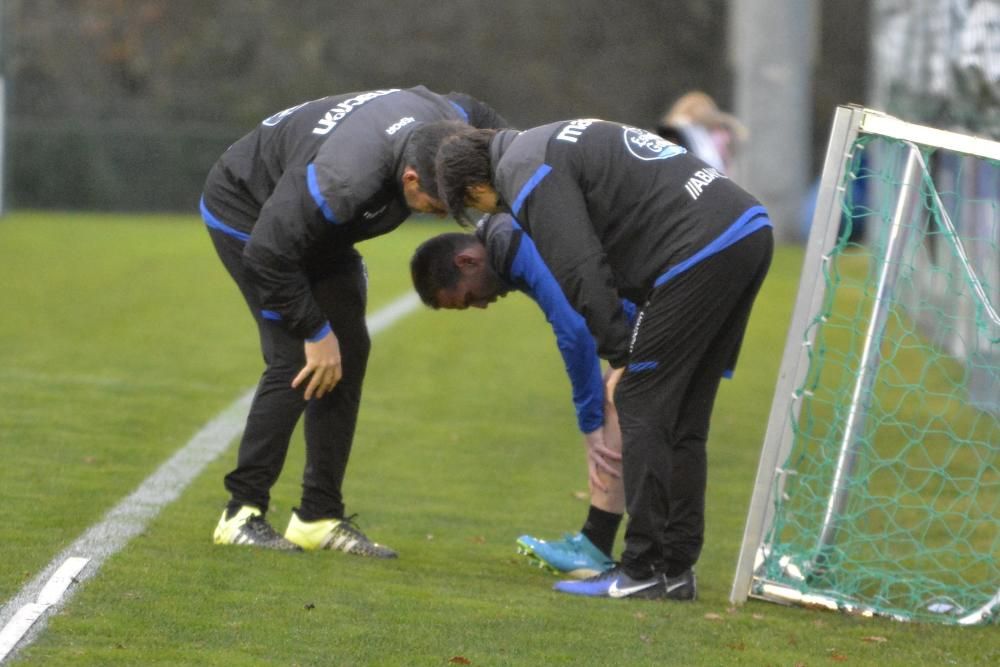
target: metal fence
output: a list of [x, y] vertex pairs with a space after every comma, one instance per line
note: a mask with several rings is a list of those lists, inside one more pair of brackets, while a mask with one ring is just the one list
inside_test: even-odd
[[872, 18], [872, 60], [869, 105], [903, 119], [945, 129], [962, 130], [1000, 140], [1000, 0], [875, 0]]
[[[872, 106], [909, 121], [1000, 140], [1000, 0], [876, 0], [872, 20], [872, 76], [870, 85]], [[941, 277], [972, 272], [980, 280], [986, 306], [995, 307], [1000, 299], [1000, 228], [1000, 187], [997, 164], [958, 155], [932, 155], [928, 166], [931, 181], [942, 194], [938, 201], [944, 221], [955, 225], [957, 237], [965, 239], [969, 256], [965, 267], [955, 266], [956, 258], [942, 249], [928, 246], [918, 273], [920, 278], [913, 300], [938, 305], [944, 315], [918, 322], [925, 336], [937, 342], [956, 358], [963, 360], [970, 373], [969, 401], [988, 412], [1000, 410], [1000, 385], [994, 373], [983, 370], [997, 368], [995, 338], [1000, 331], [994, 321], [981, 332], [951, 326], [950, 321], [961, 321], [972, 306], [969, 300], [955, 298], [945, 290]]]

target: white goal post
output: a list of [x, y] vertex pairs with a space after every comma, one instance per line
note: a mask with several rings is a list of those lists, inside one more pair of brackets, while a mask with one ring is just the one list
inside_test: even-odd
[[[828, 557], [838, 543], [854, 491], [865, 484], [856, 468], [858, 457], [879, 458], [859, 449], [872, 446], [863, 433], [872, 429], [868, 412], [874, 380], [882, 370], [884, 333], [908, 306], [896, 283], [903, 273], [910, 291], [932, 281], [911, 257], [908, 265], [901, 255], [910, 251], [916, 259], [924, 228], [910, 221], [919, 216], [933, 220], [935, 233], [948, 240], [949, 270], [961, 284], [962, 298], [973, 304], [958, 314], [976, 318], [974, 325], [950, 324], [946, 336], [928, 335], [928, 347], [947, 349], [957, 359], [971, 347], [987, 347], [986, 396], [976, 398], [987, 417], [976, 421], [976, 445], [985, 451], [985, 479], [993, 494], [999, 486], [998, 471], [1000, 384], [996, 384], [1000, 330], [997, 244], [1000, 240], [997, 221], [1000, 204], [976, 201], [992, 220], [985, 225], [992, 239], [962, 240], [935, 185], [927, 157], [930, 153], [975, 157], [989, 168], [989, 178], [1000, 179], [1000, 142], [909, 123], [857, 105], [837, 108], [827, 150], [798, 291], [788, 331], [730, 597], [738, 605], [749, 597], [907, 620], [920, 617], [930, 607], [947, 608], [943, 621], [962, 625], [988, 622], [1000, 612], [1000, 580], [992, 581], [994, 596], [980, 596], [973, 605], [935, 599], [912, 614], [891, 599], [888, 584], [869, 601], [860, 594], [843, 594], [836, 586], [835, 564]], [[899, 153], [899, 176], [892, 179], [893, 201], [886, 205], [879, 231], [881, 245], [870, 253], [871, 268], [859, 301], [871, 310], [855, 320], [850, 382], [842, 392], [844, 409], [829, 409], [836, 419], [834, 444], [825, 454], [829, 465], [821, 482], [824, 507], [812, 515], [806, 546], [798, 556], [774, 550], [775, 519], [786, 499], [788, 480], [798, 474], [793, 456], [807, 383], [822, 381], [819, 371], [812, 369], [816, 333], [832, 300], [831, 253], [835, 247], [845, 248], [841, 237], [850, 187], [858, 179], [857, 152], [869, 138], [892, 140]], [[956, 393], [974, 391], [963, 385], [982, 381], [981, 367], [970, 378], [956, 383]], [[1000, 515], [977, 534], [1000, 535]], [[780, 571], [782, 577], [765, 576], [762, 563], [771, 557], [770, 572]], [[966, 243], [987, 249], [971, 258]], [[921, 332], [917, 322], [908, 336], [919, 339]], [[917, 301], [934, 300], [917, 294]]]

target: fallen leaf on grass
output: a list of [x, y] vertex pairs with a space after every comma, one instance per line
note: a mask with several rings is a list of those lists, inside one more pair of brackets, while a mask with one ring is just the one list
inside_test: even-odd
[[485, 544], [487, 539], [483, 536], [474, 536], [467, 539], [470, 539], [468, 540], [476, 544]]
[[589, 500], [591, 495], [587, 492], [577, 491], [572, 494], [575, 499], [580, 500]]
[[755, 613], [751, 615], [754, 620], [762, 620], [766, 617], [763, 614]]
[[865, 636], [867, 637], [862, 637], [862, 641], [872, 643], [881, 643], [889, 641], [886, 637], [878, 636]]
[[846, 662], [848, 659], [846, 655], [839, 653], [835, 651], [831, 651], [830, 659], [835, 662]]
[[720, 614], [714, 613], [706, 613], [703, 617], [707, 620], [722, 620], [722, 616]]
[[449, 664], [468, 665], [472, 665], [472, 661], [462, 656], [454, 656], [449, 660]]
[[745, 644], [742, 642], [736, 642], [738, 643], [727, 644], [728, 648], [738, 651], [745, 651]]

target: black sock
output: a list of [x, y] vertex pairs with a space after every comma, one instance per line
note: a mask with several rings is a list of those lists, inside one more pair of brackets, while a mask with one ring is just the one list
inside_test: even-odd
[[588, 512], [588, 516], [581, 532], [599, 549], [610, 558], [612, 553], [615, 538], [623, 515], [605, 511], [591, 505]]

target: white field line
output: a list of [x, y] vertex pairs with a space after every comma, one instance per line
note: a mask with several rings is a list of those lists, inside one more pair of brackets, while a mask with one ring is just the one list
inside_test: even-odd
[[217, 388], [211, 384], [204, 382], [164, 381], [143, 378], [139, 379], [101, 376], [88, 374], [70, 375], [61, 375], [41, 373], [35, 370], [22, 370], [5, 368], [0, 370], [0, 380], [17, 383], [31, 382], [43, 385], [53, 391], [63, 390], [68, 387], [81, 386], [102, 389], [134, 392], [149, 391], [192, 391], [211, 392]]
[[[243, 428], [254, 392], [251, 388], [197, 432], [188, 443], [142, 482], [135, 491], [110, 510], [99, 523], [92, 526], [53, 560], [0, 609], [0, 663], [31, 643], [40, 635], [50, 615], [66, 604], [82, 583], [95, 575], [104, 561], [119, 551], [133, 538], [144, 531], [149, 522], [167, 505], [174, 501], [198, 474], [224, 451]], [[410, 292], [398, 298], [367, 318], [370, 334], [377, 334], [417, 308], [421, 304], [415, 293]]]

